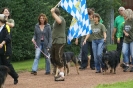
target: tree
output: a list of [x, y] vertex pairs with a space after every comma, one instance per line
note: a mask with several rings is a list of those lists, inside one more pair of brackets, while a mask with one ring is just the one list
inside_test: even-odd
[[[34, 58], [34, 50], [35, 52], [34, 46], [31, 41], [32, 37], [33, 37], [34, 29], [35, 24], [38, 22], [38, 15], [41, 13], [45, 13], [48, 18], [48, 23], [52, 26], [54, 20], [52, 17], [50, 12], [51, 8], [55, 6], [60, 0], [56, 1], [58, 0], [3, 0], [0, 4], [0, 8], [5, 7], [6, 7], [10, 8], [11, 12], [11, 16], [15, 21], [15, 26], [12, 30], [12, 41], [13, 47], [12, 45], [13, 53], [13, 61], [19, 61]], [[121, 4], [121, 0], [87, 0], [87, 7], [93, 7], [97, 10], [95, 11], [100, 14], [103, 20], [105, 25], [107, 24], [109, 19], [108, 17], [108, 13], [110, 10], [112, 8], [116, 10], [118, 9], [118, 8]], [[64, 10], [60, 7], [58, 8], [61, 10], [61, 14], [66, 20], [67, 24], [66, 31], [66, 35], [69, 28], [71, 20], [72, 20], [72, 16], [69, 14]], [[71, 45], [66, 45], [65, 51], [72, 51], [76, 53], [76, 54], [79, 53], [79, 47], [75, 46], [74, 41], [73, 39]], [[110, 2], [113, 1], [113, 2], [111, 5]]]

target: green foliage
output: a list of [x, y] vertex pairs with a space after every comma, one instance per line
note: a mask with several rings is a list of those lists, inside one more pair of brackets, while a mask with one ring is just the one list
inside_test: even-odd
[[[52, 17], [50, 12], [51, 8], [55, 6], [60, 0], [56, 1], [58, 0], [2, 0], [2, 2], [0, 4], [0, 8], [5, 7], [6, 7], [10, 8], [11, 12], [11, 16], [15, 21], [15, 26], [12, 30], [12, 40], [13, 48], [12, 46], [13, 52], [13, 61], [19, 61], [26, 60], [30, 58], [34, 58], [34, 50], [35, 52], [34, 46], [31, 41], [32, 37], [33, 37], [34, 29], [35, 24], [38, 22], [38, 15], [41, 13], [45, 13], [48, 19], [49, 24], [50, 24], [52, 28], [52, 25], [54, 20]], [[121, 7], [121, 0], [112, 0], [115, 3], [110, 4], [111, 0], [92, 0], [87, 0], [87, 7], [93, 7], [97, 10], [95, 11], [100, 14], [105, 24], [106, 23], [108, 22], [108, 12], [109, 12], [111, 8], [113, 8], [117, 10], [120, 5]], [[69, 28], [71, 22], [72, 16], [60, 7], [59, 7], [61, 11], [61, 15], [66, 19], [67, 24], [66, 31], [66, 35]], [[74, 41], [73, 39], [72, 44], [68, 45], [66, 44], [65, 52], [66, 51], [72, 51], [78, 54], [79, 52], [80, 47], [74, 44], [75, 40]]]
[[122, 7], [122, 1], [120, 0], [94, 0], [96, 1], [92, 0], [87, 0], [87, 4], [88, 8], [95, 8], [95, 12], [100, 14], [100, 15], [104, 22], [103, 22], [106, 27], [107, 27], [107, 23], [109, 23], [110, 15], [109, 16], [111, 9], [115, 9], [114, 10], [115, 13], [116, 11], [115, 16], [118, 15], [118, 9], [121, 5]]

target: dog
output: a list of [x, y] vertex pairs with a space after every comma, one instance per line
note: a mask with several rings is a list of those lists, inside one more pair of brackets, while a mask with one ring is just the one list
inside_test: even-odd
[[[77, 74], [79, 74], [78, 67], [78, 60], [74, 53], [75, 52], [64, 52], [62, 57], [63, 59], [64, 67], [65, 75], [67, 73], [68, 76], [69, 74], [70, 62], [72, 61], [74, 64], [76, 68]], [[66, 71], [66, 69], [67, 69], [67, 70]]]
[[9, 68], [5, 66], [1, 65], [0, 66], [0, 88], [4, 88], [4, 84], [8, 73], [9, 72]]
[[[114, 50], [110, 51], [107, 51], [103, 53], [102, 60], [102, 70], [104, 75], [110, 66], [111, 70], [110, 68], [110, 73], [112, 73], [112, 71], [115, 75], [116, 73], [116, 67], [118, 66], [119, 62], [119, 60], [118, 51]], [[113, 72], [113, 71], [114, 71], [115, 72]]]
[[[77, 74], [79, 74], [78, 67], [78, 60], [74, 53], [75, 52], [64, 52], [62, 58], [63, 63], [64, 67], [64, 71], [65, 75], [69, 75], [70, 62], [72, 61], [75, 65], [77, 72]], [[55, 76], [56, 77], [57, 77], [60, 71], [59, 70], [56, 64], [51, 60], [52, 65], [53, 63], [54, 68], [53, 73]]]

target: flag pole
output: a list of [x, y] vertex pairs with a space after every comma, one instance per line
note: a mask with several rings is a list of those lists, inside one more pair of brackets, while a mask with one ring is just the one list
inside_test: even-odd
[[60, 0], [56, 6], [53, 8], [56, 8], [61, 2], [61, 0]]

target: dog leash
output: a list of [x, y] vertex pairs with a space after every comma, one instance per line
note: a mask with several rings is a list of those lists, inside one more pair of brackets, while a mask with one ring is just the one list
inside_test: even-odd
[[42, 54], [48, 58], [50, 58], [50, 54], [48, 55], [46, 55], [37, 45], [35, 41], [34, 45], [38, 48], [39, 48], [39, 49], [42, 53]]

